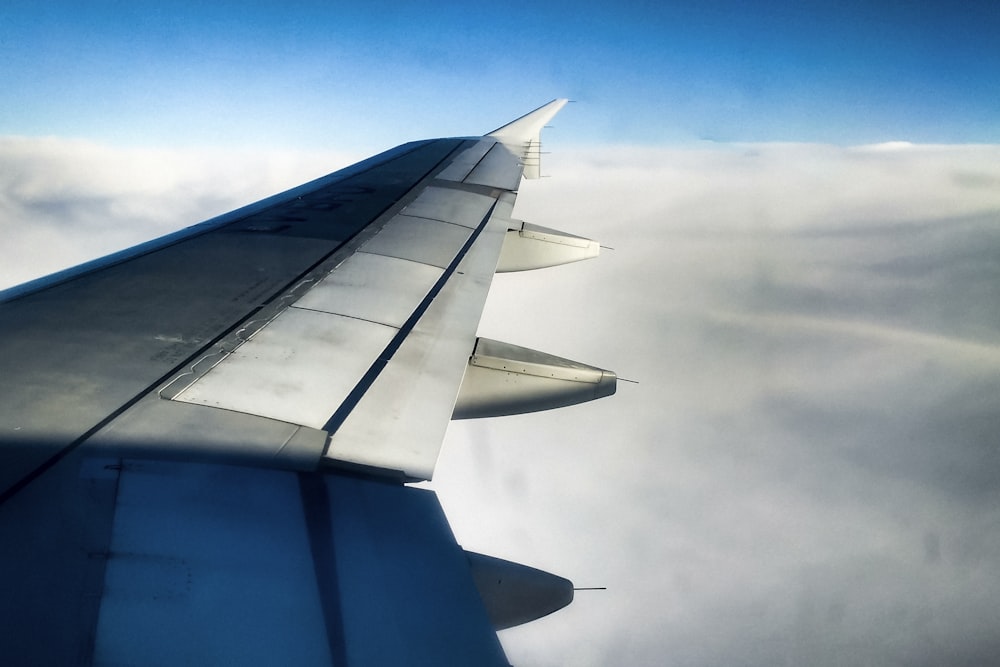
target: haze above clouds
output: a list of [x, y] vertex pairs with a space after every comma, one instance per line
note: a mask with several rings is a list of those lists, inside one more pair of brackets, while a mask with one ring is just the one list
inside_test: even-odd
[[[462, 546], [549, 569], [584, 585], [607, 585], [607, 592], [580, 593], [574, 605], [546, 619], [501, 634], [513, 665], [692, 665], [991, 664], [999, 653], [1000, 475], [997, 435], [1000, 430], [1000, 146], [883, 145], [846, 148], [815, 144], [710, 144], [688, 149], [619, 146], [569, 147], [554, 143], [543, 169], [554, 178], [524, 184], [516, 212], [523, 219], [596, 238], [616, 248], [596, 261], [496, 279], [480, 332], [615, 370], [641, 384], [622, 384], [616, 397], [558, 412], [452, 424], [434, 483]], [[0, 140], [0, 223], [7, 242], [0, 251], [3, 282], [8, 285], [176, 229], [306, 180], [359, 157], [325, 152], [233, 155], [225, 152], [117, 149], [91, 142], [23, 138]]]

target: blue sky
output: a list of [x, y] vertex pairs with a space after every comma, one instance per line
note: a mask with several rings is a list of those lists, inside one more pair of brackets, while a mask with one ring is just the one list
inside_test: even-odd
[[939, 143], [1000, 141], [1000, 10], [995, 3], [811, 2], [707, 3], [432, 3], [240, 3], [12, 2], [0, 11], [0, 134], [88, 137], [121, 145], [372, 148], [430, 135], [482, 132], [558, 95], [579, 100], [578, 108], [558, 121], [574, 142], [679, 144], [697, 141], [811, 141], [851, 144], [896, 140]]

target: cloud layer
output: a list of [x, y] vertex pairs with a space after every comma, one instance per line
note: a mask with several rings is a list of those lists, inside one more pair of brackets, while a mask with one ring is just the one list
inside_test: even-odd
[[83, 140], [54, 138], [0, 137], [0, 232], [11, 240], [0, 263], [0, 285], [9, 286], [130, 246], [207, 219], [331, 171], [364, 157], [328, 151], [304, 152], [267, 152], [208, 150], [122, 149]]
[[[543, 165], [555, 178], [524, 184], [516, 212], [526, 220], [597, 238], [616, 248], [596, 261], [497, 279], [481, 326], [482, 334], [608, 367], [641, 384], [622, 384], [615, 398], [549, 413], [452, 424], [434, 484], [463, 546], [556, 571], [584, 586], [608, 586], [607, 592], [581, 592], [572, 606], [548, 618], [501, 634], [512, 663], [520, 665], [695, 665], [990, 664], [1000, 648], [1000, 582], [1000, 309], [1000, 146], [883, 146], [764, 145], [707, 145], [698, 149], [588, 148], [560, 150]], [[343, 165], [343, 155], [272, 156], [127, 151], [58, 140], [0, 139], [0, 222], [8, 242], [0, 252], [1, 279], [8, 285], [189, 224]]]
[[617, 248], [596, 262], [496, 280], [482, 333], [610, 367], [642, 384], [621, 386], [615, 398], [557, 413], [454, 426], [438, 484], [458, 484], [456, 510], [476, 498], [488, 508], [456, 525], [456, 533], [475, 547], [550, 567], [584, 585], [608, 585], [607, 593], [583, 593], [566, 612], [505, 634], [513, 664], [761, 665], [990, 664], [996, 656], [1000, 510], [1000, 326], [995, 305], [1000, 297], [1000, 147], [759, 145], [710, 147], [690, 151], [623, 149], [556, 153], [547, 165], [554, 178], [522, 191], [519, 213], [527, 220], [594, 236]]

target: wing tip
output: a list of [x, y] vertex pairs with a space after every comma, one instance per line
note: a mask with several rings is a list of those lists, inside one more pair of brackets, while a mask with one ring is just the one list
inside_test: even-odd
[[508, 146], [520, 156], [523, 162], [523, 177], [527, 179], [536, 179], [541, 177], [540, 168], [540, 132], [548, 123], [570, 100], [563, 98], [557, 98], [491, 132], [485, 136], [495, 139]]
[[542, 128], [570, 101], [566, 98], [557, 98], [496, 129], [486, 135], [494, 138], [525, 143], [537, 138]]

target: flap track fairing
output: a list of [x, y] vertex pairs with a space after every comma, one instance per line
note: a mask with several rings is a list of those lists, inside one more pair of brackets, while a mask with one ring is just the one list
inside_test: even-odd
[[571, 603], [574, 596], [574, 588], [572, 582], [562, 577], [531, 567], [493, 557], [466, 551], [473, 579], [483, 601], [490, 621], [497, 631], [530, 622], [559, 610]]
[[505, 237], [497, 268], [498, 273], [530, 270], [560, 265], [597, 257], [600, 251], [599, 242], [557, 230], [513, 219]]
[[612, 372], [527, 348], [485, 338], [478, 338], [466, 370], [452, 418], [462, 419], [501, 416], [546, 410], [580, 403], [615, 394], [617, 375]]

